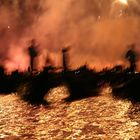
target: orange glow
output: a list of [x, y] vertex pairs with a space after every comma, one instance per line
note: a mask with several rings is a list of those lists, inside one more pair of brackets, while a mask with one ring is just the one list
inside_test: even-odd
[[117, 0], [121, 3], [127, 5], [128, 3], [128, 1], [126, 0]]

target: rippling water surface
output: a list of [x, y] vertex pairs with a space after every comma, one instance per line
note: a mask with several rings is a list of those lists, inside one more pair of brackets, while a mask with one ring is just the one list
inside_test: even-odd
[[16, 94], [6, 95], [0, 95], [0, 139], [11, 140], [36, 140], [34, 139], [41, 140], [53, 140], [57, 139], [61, 140], [66, 139], [101, 140], [101, 139], [108, 140], [118, 140], [122, 139], [126, 140], [135, 139], [140, 140], [140, 104], [132, 105], [130, 101], [115, 100], [108, 94], [109, 92], [108, 88], [104, 89], [101, 96], [87, 98], [82, 100], [76, 101], [70, 103], [66, 103], [61, 100], [67, 96], [67, 89], [64, 87], [58, 87], [50, 90], [49, 95], [46, 97], [50, 103], [50, 105], [46, 106], [41, 105], [37, 106], [30, 105], [20, 99]]

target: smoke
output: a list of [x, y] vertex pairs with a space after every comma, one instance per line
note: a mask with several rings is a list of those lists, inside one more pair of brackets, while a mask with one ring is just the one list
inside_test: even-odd
[[41, 9], [40, 1], [27, 0], [23, 1], [19, 0], [0, 0], [0, 18], [1, 16], [0, 25], [0, 53], [1, 57], [0, 62], [5, 68], [9, 70], [20, 69], [20, 70], [23, 69], [27, 68], [28, 62], [28, 58], [29, 60], [27, 53], [25, 53], [27, 45], [26, 41], [27, 42], [32, 36], [32, 34], [29, 30], [34, 23], [41, 14], [43, 12]]
[[81, 0], [77, 1], [73, 0], [60, 0], [62, 1], [54, 0], [23, 0], [25, 1], [17, 0], [0, 0], [0, 16], [2, 20], [0, 22], [0, 62], [6, 69], [11, 70], [18, 69], [23, 70], [28, 68], [29, 62], [29, 58], [27, 49], [29, 46], [29, 41], [34, 37], [37, 41], [39, 54], [37, 58], [38, 69], [42, 68], [45, 64], [48, 56], [54, 66], [61, 66], [61, 49], [66, 46], [71, 46], [70, 55], [70, 64], [71, 68], [75, 68], [80, 66], [86, 63], [91, 67], [95, 67], [97, 69], [102, 68], [108, 66], [119, 64], [125, 64], [124, 55], [127, 50], [127, 46], [132, 43], [135, 43], [137, 52], [140, 52], [139, 46], [140, 44], [139, 34], [140, 26], [140, 21], [139, 17], [140, 13], [140, 0], [128, 0], [128, 4], [125, 5], [115, 0]]

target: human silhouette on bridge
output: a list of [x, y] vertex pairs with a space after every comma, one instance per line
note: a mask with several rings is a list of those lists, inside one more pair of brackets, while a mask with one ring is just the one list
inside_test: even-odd
[[62, 59], [63, 63], [63, 68], [64, 74], [67, 70], [68, 72], [69, 66], [68, 67], [69, 63], [69, 61], [68, 63], [69, 59], [68, 53], [70, 49], [70, 47], [66, 47], [62, 49], [62, 53], [63, 61]]
[[37, 56], [36, 45], [37, 47], [36, 42], [33, 38], [31, 41], [30, 47], [29, 45], [28, 51], [30, 58], [30, 72], [32, 73], [34, 69], [34, 58]]
[[135, 44], [131, 44], [130, 46], [129, 44], [129, 48], [125, 56], [128, 61], [129, 61], [130, 65], [129, 69], [131, 72], [135, 72], [136, 71], [136, 67], [137, 55], [135, 51]]

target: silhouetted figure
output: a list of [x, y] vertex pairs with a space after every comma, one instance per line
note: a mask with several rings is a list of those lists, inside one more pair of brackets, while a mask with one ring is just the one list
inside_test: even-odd
[[133, 43], [131, 46], [130, 44], [130, 47], [128, 51], [127, 52], [125, 58], [126, 56], [126, 60], [127, 58], [130, 64], [130, 68], [129, 68], [131, 72], [135, 72], [136, 68], [136, 60], [137, 60], [136, 56], [137, 58], [136, 53], [134, 50], [135, 46]]
[[34, 39], [32, 41], [31, 39], [31, 44], [28, 49], [28, 52], [30, 56], [30, 72], [32, 73], [34, 69], [34, 59], [37, 55], [36, 47], [36, 43]]
[[65, 73], [68, 69], [68, 58], [69, 60], [68, 55], [69, 47], [65, 48], [62, 49], [63, 61], [63, 70]]

